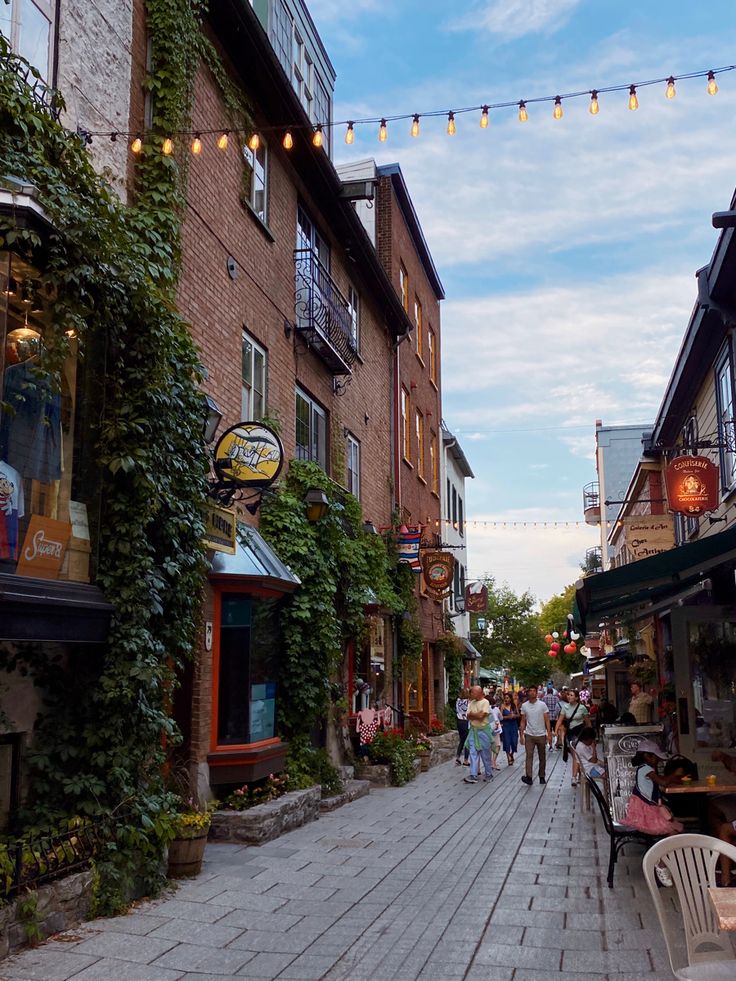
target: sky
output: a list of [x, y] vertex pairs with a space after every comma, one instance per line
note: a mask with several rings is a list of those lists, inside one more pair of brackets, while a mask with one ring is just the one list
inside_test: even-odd
[[[595, 423], [652, 425], [696, 298], [695, 270], [708, 262], [717, 238], [710, 215], [728, 208], [736, 179], [736, 71], [718, 76], [719, 93], [709, 97], [704, 78], [678, 81], [675, 99], [666, 100], [664, 84], [639, 89], [639, 110], [629, 112], [627, 92], [601, 94], [599, 115], [588, 114], [589, 96], [563, 102], [564, 118], [553, 120], [551, 103], [529, 104], [529, 121], [520, 124], [516, 109], [492, 110], [487, 130], [480, 129], [478, 112], [457, 116], [457, 133], [449, 138], [444, 117], [422, 119], [420, 138], [411, 139], [408, 122], [389, 123], [387, 143], [378, 143], [376, 126], [357, 126], [354, 146], [344, 146], [342, 128], [334, 137], [336, 163], [373, 156], [379, 164], [399, 161], [447, 294], [441, 310], [443, 418], [462, 444], [476, 477], [467, 483], [469, 578], [490, 575], [543, 601], [578, 578], [586, 549], [599, 543], [598, 530], [581, 525], [583, 485], [594, 479]], [[635, 4], [609, 0], [307, 0], [337, 73], [333, 119], [338, 120], [440, 110], [547, 96], [732, 65], [736, 12], [734, 0], [650, 0]], [[479, 522], [556, 521], [557, 527], [493, 527]]]

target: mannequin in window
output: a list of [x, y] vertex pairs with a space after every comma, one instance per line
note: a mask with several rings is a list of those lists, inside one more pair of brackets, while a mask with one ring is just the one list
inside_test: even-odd
[[368, 753], [368, 747], [373, 740], [379, 728], [381, 719], [375, 707], [366, 707], [359, 712], [356, 717], [356, 731], [359, 736], [359, 741], [358, 756], [366, 756]]

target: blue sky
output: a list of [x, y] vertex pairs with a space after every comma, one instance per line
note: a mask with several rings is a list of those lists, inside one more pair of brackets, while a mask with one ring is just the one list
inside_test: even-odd
[[[390, 125], [388, 142], [379, 144], [375, 127], [357, 127], [353, 148], [335, 138], [335, 161], [373, 156], [381, 163], [400, 161], [447, 293], [442, 315], [443, 405], [446, 422], [459, 435], [477, 478], [468, 485], [469, 572], [473, 577], [488, 573], [544, 600], [577, 577], [585, 549], [597, 544], [597, 532], [584, 527], [515, 530], [471, 525], [475, 521], [579, 521], [582, 517], [582, 486], [594, 477], [594, 420], [607, 424], [652, 423], [696, 296], [695, 270], [709, 260], [716, 238], [709, 216], [728, 207], [736, 179], [736, 72], [720, 75], [718, 95], [707, 96], [704, 79], [678, 82], [676, 99], [664, 99], [664, 85], [639, 90], [640, 110], [629, 112], [626, 92], [601, 96], [599, 116], [589, 115], [587, 97], [564, 104], [564, 119], [553, 120], [551, 104], [529, 105], [529, 122], [519, 123], [515, 110], [498, 110], [482, 132], [476, 115], [458, 116], [456, 136], [446, 136], [444, 119], [424, 119], [420, 139], [410, 139], [407, 122]], [[307, 0], [338, 74], [334, 119], [359, 118], [516, 100], [725, 66], [735, 62], [736, 10], [733, 0], [647, 0], [640, 4], [608, 0], [485, 0], [450, 4], [429, 0]]]

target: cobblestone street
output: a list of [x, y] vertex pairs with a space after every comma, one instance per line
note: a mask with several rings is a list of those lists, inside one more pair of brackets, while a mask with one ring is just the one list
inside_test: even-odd
[[608, 844], [599, 813], [584, 813], [559, 753], [553, 753], [546, 787], [521, 785], [522, 766], [504, 767], [491, 784], [465, 785], [461, 777], [469, 771], [449, 763], [436, 767], [404, 788], [377, 791], [262, 848], [209, 845], [202, 874], [162, 900], [140, 904], [128, 916], [93, 922], [0, 964], [1, 981], [211, 981], [227, 977], [267, 979], [442, 979], [446, 981], [546, 981], [551, 977], [591, 976], [627, 981], [670, 977], [662, 939], [641, 872], [641, 850], [634, 846], [618, 861], [614, 891], [605, 886]]

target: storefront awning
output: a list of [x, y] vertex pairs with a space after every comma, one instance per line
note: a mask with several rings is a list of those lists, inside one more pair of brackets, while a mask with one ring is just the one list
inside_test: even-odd
[[85, 644], [103, 644], [107, 641], [113, 608], [97, 586], [76, 582], [38, 579], [0, 573], [0, 639], [4, 640]]
[[710, 570], [728, 562], [736, 562], [736, 526], [720, 533], [605, 572], [587, 576], [577, 583], [576, 602], [578, 619], [588, 630], [595, 629], [594, 621], [603, 616], [617, 614], [635, 607], [642, 607], [675, 595], [704, 577]]
[[235, 555], [216, 551], [211, 562], [210, 580], [232, 579], [285, 592], [293, 592], [302, 582], [280, 559], [255, 528], [239, 524], [237, 534]]
[[468, 638], [461, 638], [465, 652], [463, 656], [465, 660], [480, 660], [481, 656], [480, 654]]

